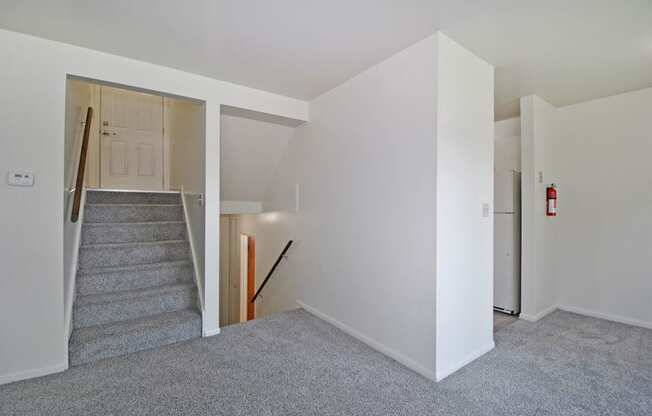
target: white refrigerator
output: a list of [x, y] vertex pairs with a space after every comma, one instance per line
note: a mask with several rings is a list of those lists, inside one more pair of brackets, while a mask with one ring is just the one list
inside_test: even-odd
[[515, 315], [520, 312], [521, 268], [520, 248], [521, 244], [521, 223], [520, 209], [521, 205], [520, 190], [521, 185], [520, 173], [512, 170], [496, 170], [494, 178], [495, 182], [494, 191], [494, 310]]

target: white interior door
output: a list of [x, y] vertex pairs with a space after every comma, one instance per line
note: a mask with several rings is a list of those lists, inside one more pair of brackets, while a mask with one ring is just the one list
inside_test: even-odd
[[163, 190], [163, 97], [102, 86], [101, 90], [100, 171], [100, 183], [102, 188], [111, 189]]

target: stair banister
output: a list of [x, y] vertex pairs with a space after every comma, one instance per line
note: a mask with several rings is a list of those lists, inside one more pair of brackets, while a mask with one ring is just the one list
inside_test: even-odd
[[267, 283], [281, 261], [285, 257], [287, 252], [292, 244], [293, 244], [293, 240], [289, 240], [285, 247], [277, 259], [261, 285], [253, 297], [250, 302], [253, 304]]
[[76, 184], [74, 190], [73, 204], [71, 216], [71, 222], [75, 223], [78, 221], [81, 204], [81, 200], [83, 191], [83, 185], [85, 176], [85, 172], [88, 149], [91, 125], [93, 113], [92, 107], [88, 107], [87, 111], [83, 137], [76, 179]]

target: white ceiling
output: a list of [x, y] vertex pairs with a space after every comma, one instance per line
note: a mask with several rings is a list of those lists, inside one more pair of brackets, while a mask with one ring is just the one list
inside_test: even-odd
[[517, 114], [519, 96], [535, 93], [557, 106], [599, 97], [652, 86], [652, 0], [380, 0], [332, 0], [324, 1], [286, 0], [197, 0], [190, 2], [175, 0], [138, 1], [130, 0], [1, 0], [0, 5], [0, 27], [113, 53], [303, 99], [311, 99], [439, 29], [496, 67], [496, 117], [500, 119]]
[[294, 127], [228, 115], [221, 115], [221, 136], [220, 195], [222, 201], [240, 201], [259, 202], [263, 201], [270, 182], [273, 178], [284, 153], [294, 131]]

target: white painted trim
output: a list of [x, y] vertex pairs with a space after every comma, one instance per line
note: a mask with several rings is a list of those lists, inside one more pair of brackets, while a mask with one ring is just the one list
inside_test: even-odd
[[[69, 285], [65, 289], [68, 296], [65, 298], [69, 301], [64, 305], [65, 339], [65, 345], [67, 345], [72, 334], [73, 307], [76, 296], [76, 277], [78, 269], [78, 264], [79, 250], [81, 243], [81, 233], [84, 216], [84, 211], [86, 196], [86, 192], [85, 188], [82, 192], [79, 215], [78, 220], [75, 226], [73, 246], [73, 253], [70, 261], [72, 264], [70, 268]], [[70, 197], [70, 207], [71, 209], [74, 202], [74, 198]], [[69, 221], [68, 216], [69, 210], [65, 212], [67, 213], [66, 221]]]
[[209, 330], [204, 330], [203, 333], [203, 337], [208, 337], [218, 335], [221, 333], [221, 329], [219, 328], [215, 328], [217, 329]]
[[257, 214], [262, 213], [262, 203], [254, 201], [221, 201], [220, 208], [220, 214]]
[[557, 308], [564, 311], [578, 314], [591, 317], [610, 321], [649, 329], [652, 329], [652, 322], [648, 322], [626, 317], [615, 315], [607, 314], [587, 309], [565, 305], [561, 305]]
[[163, 190], [169, 190], [170, 186], [170, 129], [169, 114], [170, 108], [169, 108], [172, 104], [171, 100], [165, 97], [162, 97], [163, 101], [163, 107], [162, 111], [163, 123]]
[[526, 313], [520, 313], [519, 318], [520, 319], [531, 322], [536, 322], [558, 309], [558, 305], [553, 305], [549, 307], [538, 313], [534, 315], [524, 314]]
[[431, 371], [425, 368], [411, 359], [385, 346], [381, 343], [365, 335], [345, 324], [314, 308], [305, 304], [301, 301], [297, 299], [296, 303], [303, 309], [309, 313], [327, 322], [353, 337], [366, 344], [372, 348], [402, 364], [402, 365], [431, 380], [435, 380], [435, 374]]
[[95, 186], [100, 187], [101, 158], [100, 133], [101, 125], [100, 121], [101, 117], [101, 94], [99, 85], [90, 83], [91, 95], [91, 106], [94, 111], [94, 116], [91, 125], [91, 129], [89, 139], [89, 144], [87, 160], [86, 176], [85, 181], [86, 187]]
[[481, 348], [473, 353], [469, 355], [458, 363], [447, 368], [436, 372], [436, 381], [438, 382], [442, 380], [455, 372], [469, 364], [490, 351], [495, 348], [495, 344], [493, 340], [489, 344]]
[[0, 375], [0, 385], [14, 382], [27, 379], [44, 376], [47, 375], [64, 371], [68, 369], [67, 358], [66, 361], [62, 363], [48, 367], [32, 369], [13, 373]]
[[151, 193], [162, 194], [160, 193], [167, 194], [179, 194], [182, 192], [179, 190], [149, 190], [127, 189], [103, 188], [91, 188], [90, 187], [86, 188], [88, 191], [105, 192], [109, 192], [132, 193]]
[[180, 191], [186, 227], [193, 263], [193, 272], [199, 296], [199, 301], [200, 307], [202, 314], [202, 320], [203, 318], [204, 304], [202, 287], [201, 286], [201, 280], [199, 276], [197, 268], [198, 260], [195, 247], [194, 242], [193, 236], [190, 224], [185, 194], [182, 187], [182, 190]]

